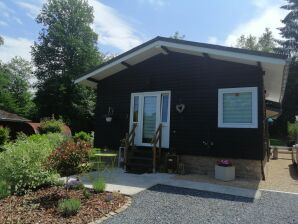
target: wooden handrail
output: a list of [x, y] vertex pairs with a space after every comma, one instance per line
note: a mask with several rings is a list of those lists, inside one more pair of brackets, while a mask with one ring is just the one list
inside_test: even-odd
[[130, 132], [128, 133], [126, 133], [125, 140], [124, 158], [124, 167], [126, 171], [127, 160], [128, 158], [128, 151], [129, 147], [134, 145], [135, 133], [137, 125], [138, 124], [133, 124], [133, 126]]
[[153, 149], [152, 147], [153, 153], [153, 173], [157, 172], [156, 171], [157, 157], [157, 145], [159, 142], [159, 148], [158, 165], [159, 165], [161, 154], [161, 148], [162, 132], [162, 124], [160, 123], [151, 141], [151, 144], [153, 144]]

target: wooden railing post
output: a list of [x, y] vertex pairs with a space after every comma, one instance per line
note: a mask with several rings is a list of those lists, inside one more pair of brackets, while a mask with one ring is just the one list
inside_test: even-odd
[[125, 172], [127, 169], [127, 161], [128, 153], [129, 141], [129, 137], [128, 139], [129, 134], [127, 133], [126, 132], [125, 141], [124, 156], [124, 168]]
[[160, 124], [155, 133], [152, 139], [151, 143], [153, 144], [153, 149], [152, 147], [153, 153], [153, 173], [155, 173], [157, 168], [157, 143], [159, 143], [159, 151], [158, 162], [158, 166], [160, 165], [161, 149], [162, 146], [161, 139], [162, 124]]
[[134, 146], [135, 132], [137, 125], [138, 124], [134, 124], [132, 130], [128, 133], [126, 133], [125, 140], [124, 158], [124, 169], [127, 170], [128, 155], [128, 151], [130, 146]]
[[157, 172], [156, 171], [156, 147], [154, 143], [153, 150], [153, 173]]

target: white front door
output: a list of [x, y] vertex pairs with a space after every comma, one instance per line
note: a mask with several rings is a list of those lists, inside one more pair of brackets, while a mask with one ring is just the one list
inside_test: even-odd
[[169, 148], [169, 141], [170, 119], [170, 91], [160, 91], [158, 92], [151, 92], [135, 93], [131, 94], [131, 99], [130, 122], [130, 130], [135, 123], [137, 125], [136, 132], [135, 141], [135, 145], [144, 146], [151, 146], [151, 140], [155, 133], [159, 125], [162, 124], [162, 148]]

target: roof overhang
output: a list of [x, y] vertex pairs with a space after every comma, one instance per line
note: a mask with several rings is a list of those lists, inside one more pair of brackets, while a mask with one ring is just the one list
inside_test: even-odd
[[99, 81], [130, 67], [135, 65], [159, 54], [163, 54], [167, 55], [171, 52], [175, 52], [205, 57], [209, 57], [215, 59], [239, 63], [258, 66], [264, 71], [264, 84], [266, 92], [266, 100], [281, 103], [283, 98], [288, 72], [288, 62], [286, 56], [260, 52], [241, 49], [221, 46], [174, 39], [161, 37], [157, 37], [114, 58], [82, 76], [75, 80], [75, 83], [79, 83], [96, 88]]

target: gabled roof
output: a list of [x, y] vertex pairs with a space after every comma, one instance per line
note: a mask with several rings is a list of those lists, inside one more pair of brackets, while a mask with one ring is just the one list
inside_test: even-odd
[[167, 54], [171, 52], [175, 52], [189, 54], [199, 56], [207, 56], [214, 59], [259, 66], [265, 71], [264, 81], [266, 92], [266, 99], [275, 102], [281, 102], [283, 98], [285, 86], [287, 78], [287, 56], [283, 55], [262, 52], [223, 46], [175, 39], [162, 37], [157, 37], [128, 51], [96, 67], [90, 71], [78, 77], [75, 81], [75, 83], [81, 83], [96, 88], [97, 86], [97, 82], [116, 73], [159, 54]]
[[29, 122], [31, 121], [27, 119], [17, 115], [18, 114], [14, 114], [3, 110], [0, 110], [0, 121], [7, 121], [22, 122]]

